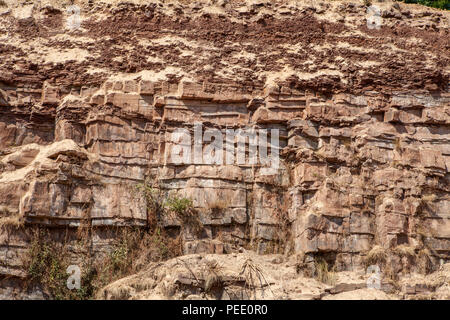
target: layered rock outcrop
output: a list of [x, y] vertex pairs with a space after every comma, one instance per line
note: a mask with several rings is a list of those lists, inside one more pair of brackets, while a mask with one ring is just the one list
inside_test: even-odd
[[[368, 288], [367, 284], [368, 276], [362, 269], [355, 272], [344, 271], [334, 274], [334, 283], [325, 284], [300, 274], [296, 270], [298, 265], [295, 255], [288, 257], [274, 254], [264, 255], [257, 255], [252, 251], [225, 255], [210, 254], [206, 255], [197, 254], [187, 255], [160, 263], [152, 263], [145, 269], [140, 272], [116, 281], [101, 289], [97, 294], [97, 299], [181, 299], [192, 300], [231, 299], [235, 300], [242, 299], [299, 300], [366, 300], [439, 299], [448, 300], [450, 292], [449, 281], [449, 264], [442, 265], [439, 270], [427, 275], [414, 275], [401, 280], [395, 286], [391, 283], [385, 281], [377, 288]], [[252, 273], [248, 272], [249, 266], [256, 268]]]
[[[30, 245], [29, 229], [36, 225], [49, 230], [57, 240], [68, 234], [74, 238], [80, 226], [87, 223], [92, 227], [91, 240], [94, 252], [104, 252], [115, 238], [107, 233], [108, 227], [148, 226], [149, 220], [145, 199], [133, 188], [136, 184], [156, 181], [163, 190], [191, 198], [203, 228], [201, 234], [182, 228], [183, 253], [233, 253], [244, 247], [260, 253], [302, 254], [305, 270], [313, 269], [318, 256], [340, 271], [362, 268], [367, 254], [377, 245], [387, 250], [406, 245], [417, 252], [427, 248], [433, 270], [450, 258], [450, 167], [449, 12], [411, 5], [378, 3], [383, 21], [379, 28], [367, 27], [367, 7], [357, 2], [309, 2], [229, 1], [188, 3], [178, 2], [74, 2], [81, 7], [81, 27], [66, 24], [71, 15], [63, 5], [53, 5], [44, 1], [15, 5], [6, 1], [9, 7], [0, 7], [0, 56], [0, 281], [6, 297], [15, 286], [11, 278], [25, 278], [24, 260]], [[170, 156], [174, 146], [171, 133], [183, 127], [194, 136], [195, 125], [201, 123], [204, 130], [279, 129], [280, 167], [273, 175], [261, 174], [261, 163], [176, 164]], [[396, 272], [416, 269], [399, 255]], [[162, 217], [165, 228], [180, 230], [180, 221]]]

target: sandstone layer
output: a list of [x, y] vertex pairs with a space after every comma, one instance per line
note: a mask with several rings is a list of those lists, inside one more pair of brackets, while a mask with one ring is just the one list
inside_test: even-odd
[[[401, 253], [390, 257], [396, 274], [420, 271], [418, 260], [425, 258], [428, 272], [436, 271], [450, 259], [450, 90], [449, 11], [389, 2], [373, 3], [380, 9], [381, 27], [368, 27], [367, 7], [357, 1], [185, 1], [74, 1], [80, 9], [80, 27], [73, 27], [73, 12], [67, 12], [68, 3], [45, 1], [6, 2], [0, 13], [0, 296], [20, 295], [20, 284], [28, 275], [23, 263], [30, 246], [30, 230], [37, 226], [48, 230], [57, 241], [68, 235], [73, 238], [86, 222], [91, 228], [90, 240], [93, 253], [106, 252], [114, 238], [106, 230], [130, 226], [149, 227], [147, 204], [132, 187], [145, 181], [157, 182], [162, 190], [192, 199], [203, 230], [198, 235], [176, 219], [161, 217], [164, 227], [181, 233], [184, 254], [235, 254], [244, 247], [260, 254], [279, 253], [300, 256], [301, 273], [314, 274], [318, 257], [338, 271], [363, 270], [368, 255], [374, 248]], [[204, 129], [279, 129], [280, 167], [273, 175], [262, 174], [261, 164], [175, 164], [168, 155], [174, 146], [170, 134], [183, 127], [193, 134], [195, 123], [201, 123]], [[35, 291], [22, 297], [40, 297]]]

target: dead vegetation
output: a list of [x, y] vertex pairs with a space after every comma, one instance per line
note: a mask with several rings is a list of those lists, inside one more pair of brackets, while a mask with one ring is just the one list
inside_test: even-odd
[[0, 207], [0, 229], [11, 228], [15, 230], [16, 230], [23, 227], [24, 225], [24, 220], [23, 216], [18, 213], [15, 213], [10, 211], [6, 208], [4, 207]]
[[159, 225], [161, 222], [161, 218], [164, 212], [165, 202], [164, 203], [165, 196], [165, 192], [157, 185], [153, 185], [147, 179], [144, 183], [136, 185], [137, 197], [142, 196], [145, 200], [147, 208], [147, 221], [148, 225]]
[[429, 193], [431, 194], [426, 194], [422, 195], [422, 201], [429, 202], [433, 202], [437, 199], [438, 199], [437, 195], [433, 193]]
[[330, 267], [327, 261], [321, 257], [316, 257], [314, 261], [315, 269], [315, 278], [319, 281], [326, 284], [331, 285], [335, 285], [337, 280], [336, 271], [334, 266], [330, 268]]
[[0, 229], [10, 227], [14, 229], [18, 229], [24, 226], [24, 220], [22, 216], [18, 215], [10, 215], [12, 216], [4, 217], [0, 218]]
[[378, 245], [376, 245], [368, 252], [364, 260], [364, 263], [366, 268], [371, 265], [384, 265], [386, 262], [387, 258], [387, 254], [386, 250], [382, 247]]
[[204, 277], [205, 279], [205, 292], [210, 292], [212, 288], [221, 286], [222, 280], [222, 274], [223, 268], [219, 265], [217, 261], [213, 260], [208, 260], [206, 263], [206, 273]]
[[271, 289], [270, 290], [270, 285], [266, 279], [260, 267], [256, 264], [254, 262], [251, 258], [247, 258], [244, 262], [241, 268], [239, 275], [245, 279], [245, 287], [248, 291], [247, 296], [251, 297], [252, 295], [256, 300], [256, 290], [257, 288], [261, 289], [261, 292], [263, 299], [265, 294], [264, 287], [268, 287], [271, 292], [273, 293]]
[[134, 227], [126, 227], [118, 231], [118, 236], [113, 245], [109, 253], [100, 261], [95, 266], [96, 272], [99, 281], [96, 287], [98, 289], [116, 280], [138, 272], [151, 262], [164, 261], [182, 254], [181, 242], [180, 237], [172, 237], [162, 230], [158, 228], [151, 230]]
[[430, 251], [426, 248], [422, 248], [424, 249], [419, 250], [417, 254], [417, 262], [419, 269], [419, 271], [423, 274], [428, 274], [432, 272], [433, 270], [433, 264], [431, 259], [431, 255]]
[[414, 270], [425, 275], [431, 273], [433, 270], [432, 255], [429, 249], [424, 246], [420, 248], [416, 248], [406, 244], [402, 244], [393, 248], [384, 248], [378, 245], [374, 246], [366, 255], [363, 260], [366, 269], [372, 265], [376, 265], [380, 267], [386, 281], [391, 281], [392, 284], [396, 285], [400, 272], [405, 273], [409, 273]]
[[[75, 299], [80, 300], [93, 298], [99, 289], [116, 280], [138, 272], [150, 262], [164, 261], [182, 254], [180, 237], [172, 237], [158, 228], [152, 230], [135, 227], [122, 227], [122, 228], [110, 231], [115, 233], [115, 239], [107, 252], [94, 254], [89, 250], [89, 243], [77, 238], [78, 242], [68, 239], [60, 242], [50, 238], [48, 232], [43, 230], [37, 230], [32, 233], [31, 244], [25, 263], [31, 283], [39, 283], [48, 296], [56, 300]], [[81, 272], [81, 288], [77, 290], [69, 290], [65, 284], [69, 276], [66, 272], [68, 266], [73, 264], [80, 267]], [[81, 249], [77, 248], [76, 244], [81, 244]]]
[[208, 202], [208, 207], [213, 211], [219, 211], [227, 209], [231, 204], [231, 200], [229, 196], [224, 196], [224, 198], [222, 198], [216, 199], [210, 202]]
[[81, 277], [82, 287], [77, 290], [70, 290], [67, 286], [67, 280], [69, 276], [66, 271], [68, 266], [72, 264], [72, 259], [70, 250], [67, 242], [61, 242], [53, 241], [47, 231], [39, 228], [31, 231], [31, 245], [26, 257], [24, 263], [28, 272], [29, 278], [28, 285], [38, 283], [42, 288], [46, 295], [57, 300], [78, 300], [87, 299], [92, 296], [94, 289], [91, 277], [92, 275], [90, 268], [86, 268]]
[[293, 253], [294, 248], [292, 230], [291, 226], [291, 222], [289, 219], [289, 212], [291, 205], [290, 200], [286, 199], [283, 194], [283, 190], [278, 189], [277, 194], [277, 198], [273, 200], [275, 206], [271, 216], [276, 219], [277, 223], [273, 230], [273, 239], [269, 241], [266, 241], [262, 239], [256, 239], [252, 241], [258, 243], [264, 243], [264, 254], [284, 254], [288, 255]]
[[396, 247], [392, 250], [395, 254], [401, 257], [409, 258], [413, 258], [416, 256], [415, 249], [412, 247], [404, 244]]

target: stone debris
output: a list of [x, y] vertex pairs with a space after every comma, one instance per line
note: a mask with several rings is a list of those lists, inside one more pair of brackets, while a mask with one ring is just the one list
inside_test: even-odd
[[[348, 272], [337, 272], [337, 285], [328, 285], [313, 279], [303, 276], [296, 271], [297, 266], [293, 259], [286, 259], [280, 255], [257, 255], [249, 251], [244, 253], [225, 255], [210, 254], [202, 255], [188, 255], [170, 260], [162, 264], [158, 263], [152, 264], [139, 273], [112, 283], [98, 292], [96, 299], [184, 299], [188, 300], [225, 299], [264, 299], [303, 300], [392, 300], [421, 298], [426, 299], [449, 299], [450, 293], [448, 284], [449, 276], [448, 270], [449, 264], [444, 265], [441, 270], [426, 276], [414, 274], [404, 278], [401, 282], [410, 282], [412, 277], [418, 277], [419, 284], [415, 284], [415, 288], [429, 288], [423, 283], [434, 283], [435, 287], [431, 290], [417, 290], [412, 292], [410, 286], [404, 287], [392, 293], [385, 285], [379, 289], [367, 287], [368, 276], [363, 270]], [[243, 278], [240, 273], [241, 266], [249, 259], [260, 268], [263, 277], [251, 286], [249, 279]], [[207, 290], [205, 285], [211, 276], [209, 265], [212, 260], [220, 266], [217, 283]], [[274, 257], [284, 261], [279, 264], [273, 264]]]

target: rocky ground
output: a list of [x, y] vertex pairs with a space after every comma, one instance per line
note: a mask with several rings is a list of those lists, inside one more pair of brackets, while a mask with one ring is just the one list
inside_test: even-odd
[[[389, 1], [373, 3], [371, 10], [361, 1], [274, 1], [256, 0], [182, 1], [49, 1], [21, 1], [0, 0], [0, 297], [9, 298], [53, 297], [38, 284], [29, 291], [24, 290], [36, 258], [51, 259], [41, 251], [30, 258], [37, 228], [48, 235], [52, 242], [66, 245], [72, 264], [83, 266], [86, 254], [95, 261], [114, 251], [121, 242], [120, 231], [135, 228], [155, 232], [156, 224], [172, 239], [178, 239], [182, 257], [152, 265], [143, 272], [102, 289], [98, 297], [230, 297], [235, 292], [249, 298], [253, 289], [260, 298], [263, 291], [239, 278], [237, 269], [246, 259], [245, 251], [267, 276], [265, 294], [291, 298], [380, 297], [448, 297], [448, 285], [428, 286], [427, 277], [439, 277], [450, 260], [450, 110], [449, 71], [450, 62], [449, 11]], [[205, 129], [279, 130], [280, 169], [268, 175], [262, 163], [177, 163], [169, 156], [177, 145], [171, 134], [180, 127], [193, 136], [197, 122]], [[161, 192], [160, 204], [173, 195], [193, 201], [188, 215], [169, 209], [156, 212], [146, 196], [135, 188], [146, 183]], [[231, 273], [209, 289], [207, 278], [199, 278], [204, 265], [191, 262], [204, 256], [201, 261], [215, 260]], [[383, 278], [394, 281], [380, 292], [361, 288], [367, 267], [378, 265]], [[317, 282], [314, 278], [327, 281], [337, 272], [337, 289]], [[149, 287], [134, 288], [133, 281], [148, 275]], [[275, 269], [282, 266], [286, 273], [275, 274]], [[185, 273], [192, 269], [194, 281]], [[277, 281], [285, 276], [291, 281]]]
[[298, 261], [296, 256], [287, 257], [280, 255], [258, 255], [250, 251], [225, 255], [210, 254], [204, 255], [188, 255], [173, 259], [163, 263], [153, 263], [141, 272], [113, 283], [99, 291], [97, 295], [97, 299], [174, 299], [199, 300], [207, 299], [271, 299], [294, 300], [388, 300], [411, 299], [450, 299], [450, 264], [441, 265], [438, 271], [428, 275], [412, 274], [404, 275], [396, 282], [380, 279], [380, 286], [376, 287], [368, 285], [370, 275], [363, 270], [338, 272], [332, 274], [333, 281], [327, 284], [308, 277], [301, 276], [298, 272]]

